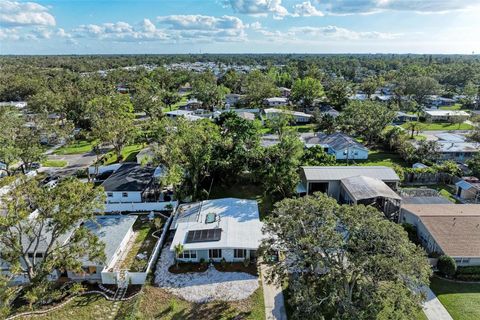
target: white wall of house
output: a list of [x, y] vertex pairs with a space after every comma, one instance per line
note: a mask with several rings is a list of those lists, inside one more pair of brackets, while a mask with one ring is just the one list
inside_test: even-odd
[[[355, 160], [363, 160], [368, 159], [368, 150], [352, 147], [353, 148], [348, 148], [348, 159]], [[331, 149], [337, 160], [346, 160], [347, 158], [347, 154], [344, 154], [345, 150], [338, 150]]]
[[[234, 249], [229, 248], [220, 249], [222, 250], [222, 257], [218, 258], [211, 258], [215, 261], [218, 262], [222, 260], [223, 258], [228, 262], [241, 262], [245, 260], [245, 258], [235, 258], [234, 251]], [[190, 250], [196, 253], [196, 257], [195, 258], [189, 257], [191, 258], [178, 258], [179, 261], [188, 262], [199, 262], [202, 258], [206, 262], [210, 261], [209, 250], [207, 249], [205, 250]], [[246, 258], [254, 258], [251, 254], [252, 250], [250, 249], [246, 249]], [[241, 249], [243, 248], [239, 248], [237, 249]]]
[[106, 194], [107, 195], [106, 202], [109, 203], [130, 203], [134, 202], [135, 203], [142, 202], [142, 198], [141, 193], [140, 191], [135, 191], [111, 192], [107, 191]]
[[310, 122], [312, 118], [310, 117], [304, 116], [294, 115], [294, 119], [296, 123], [308, 123]]

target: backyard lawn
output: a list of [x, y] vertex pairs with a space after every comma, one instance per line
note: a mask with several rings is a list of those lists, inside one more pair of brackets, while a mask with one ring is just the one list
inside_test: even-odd
[[431, 281], [430, 287], [437, 296], [440, 301], [448, 311], [454, 320], [469, 320], [480, 319], [480, 284], [476, 283], [457, 283], [433, 277]]
[[[405, 161], [401, 158], [399, 154], [395, 153], [377, 150], [370, 150], [367, 160], [355, 160], [350, 162], [349, 164], [364, 166], [382, 166], [393, 167], [394, 165], [398, 165], [403, 167], [407, 166], [406, 165]], [[337, 161], [340, 162], [346, 162], [344, 161]]]
[[68, 162], [64, 160], [46, 160], [42, 162], [42, 166], [47, 167], [63, 167], [67, 166]]
[[[444, 131], [451, 130], [472, 130], [473, 126], [467, 123], [454, 124], [450, 123], [422, 123], [423, 125], [422, 127], [422, 131], [441, 131], [446, 130]], [[406, 124], [402, 124], [401, 126], [406, 129]]]
[[92, 141], [81, 140], [79, 141], [74, 141], [61, 147], [54, 151], [54, 154], [60, 155], [77, 154], [86, 153], [91, 151], [92, 149]]
[[[123, 162], [136, 162], [136, 155], [146, 146], [143, 144], [133, 144], [135, 145], [131, 145], [124, 147], [121, 153], [122, 155]], [[109, 151], [104, 157], [106, 160], [103, 165], [107, 165], [119, 162], [116, 153], [113, 151]]]
[[462, 104], [458, 103], [456, 104], [455, 104], [451, 106], [442, 106], [438, 108], [441, 110], [460, 110], [462, 108]]
[[250, 297], [244, 300], [232, 302], [219, 302], [221, 301], [200, 304], [189, 302], [175, 296], [159, 288], [146, 286], [143, 293], [139, 299], [137, 306], [137, 312], [134, 316], [135, 319], [163, 319], [167, 320], [180, 319], [222, 320], [233, 319], [243, 319], [260, 320], [265, 319], [263, 292], [261, 287], [254, 292]]
[[[120, 267], [122, 269], [126, 269], [132, 271], [143, 271], [147, 264], [152, 251], [156, 244], [157, 238], [153, 237], [152, 234], [155, 231], [150, 222], [142, 222], [139, 217], [133, 226], [133, 231], [135, 232], [136, 236], [135, 240], [132, 246], [128, 252]], [[136, 259], [137, 254], [141, 254], [139, 253], [146, 254], [147, 258], [142, 260]]]

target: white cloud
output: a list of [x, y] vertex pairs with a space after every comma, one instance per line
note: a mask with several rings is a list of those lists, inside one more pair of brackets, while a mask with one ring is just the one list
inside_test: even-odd
[[385, 40], [394, 39], [401, 35], [399, 34], [385, 33], [373, 31], [362, 32], [350, 30], [348, 29], [330, 25], [331, 26], [319, 27], [310, 27], [312, 26], [298, 27], [290, 28], [289, 31], [295, 34], [295, 36], [301, 37], [304, 36], [318, 38], [338, 40], [353, 40], [376, 39], [380, 39]]
[[54, 17], [48, 12], [48, 8], [33, 2], [19, 2], [6, 0], [2, 0], [0, 3], [0, 25], [8, 27], [21, 26], [55, 26], [56, 22]]
[[289, 14], [288, 10], [281, 4], [281, 0], [225, 0], [225, 4], [229, 4], [233, 9], [237, 13], [252, 15], [257, 16], [265, 16], [271, 13], [275, 19], [282, 19]]
[[248, 26], [243, 23], [239, 18], [231, 16], [226, 16], [218, 17], [199, 15], [172, 15], [156, 17], [160, 24], [165, 25], [168, 29], [169, 34], [174, 38], [180, 41], [185, 40], [208, 42], [243, 41], [246, 40], [245, 30]]
[[301, 3], [293, 5], [293, 16], [297, 17], [302, 16], [308, 17], [311, 16], [324, 16], [323, 12], [318, 10], [310, 1], [306, 1]]
[[73, 30], [73, 37], [78, 38], [95, 38], [103, 40], [126, 41], [143, 41], [166, 40], [168, 37], [164, 30], [157, 29], [153, 23], [148, 19], [144, 19], [142, 23], [138, 24], [137, 26], [133, 26], [126, 22], [106, 23], [99, 25], [93, 24], [85, 25], [81, 25]]
[[427, 14], [432, 13], [445, 13], [460, 10], [464, 10], [476, 6], [480, 4], [478, 1], [466, 0], [316, 0], [327, 11], [332, 14], [344, 15], [355, 14], [367, 14], [376, 13], [388, 10], [403, 11], [408, 11]]
[[256, 21], [257, 22], [254, 22], [250, 24], [249, 25], [248, 27], [253, 30], [258, 30], [262, 29], [262, 24], [260, 22]]

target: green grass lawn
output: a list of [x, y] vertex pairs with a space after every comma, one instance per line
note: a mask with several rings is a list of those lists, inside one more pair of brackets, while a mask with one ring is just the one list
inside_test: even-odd
[[224, 302], [219, 301], [200, 304], [188, 302], [169, 293], [159, 288], [146, 286], [138, 304], [137, 311], [135, 315], [135, 319], [155, 319], [170, 320], [191, 319], [214, 320], [240, 319], [257, 320], [261, 320], [265, 319], [265, 313], [262, 286], [258, 289], [248, 298], [242, 301]]
[[[109, 316], [113, 309], [114, 303], [107, 300], [102, 296], [95, 294], [88, 295], [77, 297], [72, 301], [63, 307], [59, 309], [38, 317], [38, 318], [49, 320], [71, 319], [80, 320], [90, 320], [105, 319]], [[32, 317], [22, 317], [18, 319], [32, 319]]]
[[86, 153], [91, 151], [92, 149], [92, 141], [81, 140], [79, 141], [74, 141], [61, 147], [54, 151], [54, 154], [60, 155], [77, 154]]
[[[132, 271], [140, 271], [144, 269], [147, 263], [151, 253], [156, 243], [157, 239], [152, 236], [152, 233], [155, 231], [151, 223], [143, 222], [138, 218], [133, 227], [133, 231], [137, 234], [136, 235], [135, 241], [129, 251], [122, 263], [120, 268], [129, 270], [136, 269]], [[147, 259], [141, 260], [137, 260], [136, 257], [138, 253], [146, 253]]]
[[180, 106], [186, 105], [187, 102], [189, 98], [189, 94], [188, 94], [181, 96], [181, 100], [173, 105], [172, 106], [171, 108], [166, 107], [162, 109], [162, 113], [163, 112], [173, 111], [179, 109]]
[[214, 183], [211, 190], [209, 199], [225, 198], [229, 197], [245, 199], [257, 200], [259, 207], [260, 215], [260, 219], [263, 219], [271, 210], [273, 206], [272, 200], [270, 196], [266, 194], [262, 186], [258, 185], [250, 184], [237, 184], [230, 186], [225, 186], [218, 184]]
[[[121, 153], [122, 155], [123, 162], [136, 162], [136, 155], [146, 146], [143, 144], [135, 144], [128, 146], [124, 147]], [[106, 160], [103, 165], [107, 165], [111, 164], [119, 162], [118, 161], [117, 154], [113, 151], [109, 151], [104, 157]]]
[[[356, 160], [348, 162], [350, 165], [371, 166], [382, 166], [393, 167], [394, 165], [398, 165], [403, 167], [407, 166], [406, 165], [405, 161], [401, 158], [399, 154], [395, 153], [377, 150], [370, 150], [367, 160]], [[347, 163], [343, 160], [341, 161], [336, 161], [342, 163]]]
[[42, 166], [47, 167], [64, 167], [68, 165], [68, 162], [64, 160], [46, 160], [42, 162]]
[[448, 311], [454, 320], [473, 320], [480, 319], [480, 284], [476, 283], [456, 283], [433, 277], [430, 286], [432, 290], [437, 296], [440, 301]]
[[460, 110], [462, 108], [462, 104], [458, 103], [455, 104], [451, 106], [442, 106], [438, 108], [441, 110]]
[[[450, 130], [472, 130], [473, 126], [469, 124], [465, 123], [456, 124], [446, 123], [423, 123], [422, 131], [429, 131]], [[402, 124], [401, 126], [406, 129], [406, 124]]]

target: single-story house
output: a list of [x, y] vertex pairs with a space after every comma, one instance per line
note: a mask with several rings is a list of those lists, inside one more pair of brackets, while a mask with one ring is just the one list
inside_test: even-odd
[[279, 87], [278, 90], [279, 90], [282, 97], [288, 98], [291, 94], [291, 89], [284, 87]]
[[254, 121], [255, 119], [255, 114], [250, 112], [239, 112], [237, 113], [240, 118], [250, 121]]
[[480, 144], [475, 142], [459, 142], [445, 141], [441, 140], [437, 141], [438, 151], [440, 156], [440, 160], [451, 160], [459, 162], [464, 162], [469, 159], [473, 157], [474, 155], [480, 151]]
[[330, 106], [323, 106], [321, 107], [320, 108], [320, 112], [322, 115], [326, 115], [330, 116], [334, 118], [337, 118], [340, 114], [341, 113], [332, 107]]
[[480, 204], [480, 179], [473, 177], [464, 177], [455, 184], [456, 188], [456, 195], [460, 198], [465, 200], [469, 200], [476, 201]]
[[470, 116], [467, 112], [459, 110], [425, 110], [424, 112], [426, 121], [429, 122], [448, 122], [452, 120], [453, 119], [459, 119], [463, 121], [467, 120]]
[[416, 228], [419, 239], [426, 250], [430, 253], [435, 252], [451, 256], [459, 266], [469, 266], [480, 265], [480, 204], [469, 204], [465, 205], [457, 204], [410, 204], [402, 206], [400, 222], [413, 225]]
[[413, 114], [408, 114], [404, 112], [400, 111], [398, 111], [396, 117], [394, 121], [394, 123], [403, 123], [413, 121], [418, 121], [418, 116]]
[[152, 201], [156, 201], [158, 196], [160, 185], [156, 182], [164, 173], [164, 169], [161, 167], [142, 166], [137, 163], [124, 163], [105, 180], [102, 184], [103, 187], [107, 196], [106, 203], [136, 203]]
[[225, 97], [225, 103], [226, 107], [232, 107], [239, 103], [244, 96], [245, 95], [235, 94], [226, 94]]
[[430, 107], [437, 108], [443, 106], [451, 106], [455, 104], [456, 102], [456, 100], [454, 99], [442, 97], [434, 95], [427, 97], [427, 105], [432, 106]]
[[320, 133], [303, 133], [300, 137], [307, 148], [318, 145], [323, 146], [326, 153], [335, 155], [336, 159], [337, 160], [355, 159], [354, 160], [368, 159], [368, 154], [369, 150], [364, 146], [348, 135], [340, 132], [337, 132], [329, 135], [324, 133], [318, 132]]
[[396, 190], [400, 179], [393, 169], [389, 167], [379, 166], [302, 166], [300, 173], [301, 182], [297, 191], [299, 193], [310, 194], [316, 192], [323, 192], [340, 201], [341, 183], [342, 179], [344, 179], [359, 176], [364, 176], [380, 180], [387, 184], [391, 189]]
[[205, 117], [201, 117], [197, 115], [196, 114], [194, 111], [190, 110], [183, 110], [177, 109], [179, 110], [169, 111], [164, 114], [169, 118], [173, 118], [174, 119], [182, 117], [190, 121], [195, 121], [205, 119]]
[[463, 142], [467, 141], [467, 137], [463, 135], [459, 134], [455, 134], [446, 132], [441, 133], [435, 134], [435, 137], [439, 139], [438, 140], [442, 141], [455, 142]]
[[288, 105], [288, 99], [284, 97], [270, 97], [272, 98], [267, 98], [263, 100], [264, 104], [270, 107], [273, 107], [284, 106]]
[[68, 278], [77, 281], [106, 282], [111, 281], [104, 281], [103, 277], [108, 276], [104, 273], [120, 269], [120, 261], [124, 258], [129, 249], [127, 245], [133, 234], [133, 226], [138, 216], [128, 215], [105, 215], [101, 216], [96, 216], [94, 220], [85, 222], [84, 225], [87, 229], [99, 238], [99, 240], [105, 244], [105, 262], [94, 262], [84, 259], [82, 263], [83, 273], [67, 272]]
[[262, 223], [259, 219], [258, 203], [254, 200], [249, 200], [233, 198], [225, 198], [223, 199], [215, 199], [182, 205], [178, 207], [171, 227], [175, 232], [170, 250], [175, 252], [175, 246], [179, 244], [183, 245], [184, 250], [177, 258], [183, 261], [191, 261], [195, 262], [212, 260], [217, 261], [224, 259], [228, 262], [241, 261], [248, 259], [255, 259], [258, 248], [262, 239]]
[[290, 115], [293, 119], [294, 122], [298, 124], [301, 123], [308, 123], [312, 120], [313, 116], [314, 115], [307, 114], [303, 112], [293, 111], [289, 110], [285, 110], [274, 108], [268, 108], [263, 110], [263, 117], [264, 117], [268, 120], [274, 119], [279, 117], [281, 114]]

